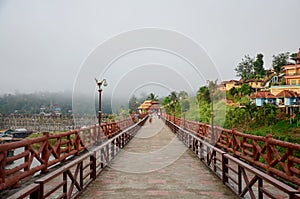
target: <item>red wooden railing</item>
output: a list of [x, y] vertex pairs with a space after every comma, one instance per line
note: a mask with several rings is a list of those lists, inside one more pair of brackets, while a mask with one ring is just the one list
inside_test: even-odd
[[212, 135], [212, 129], [210, 125], [198, 122], [186, 120], [165, 114], [163, 116], [168, 120], [185, 129], [197, 136], [200, 137], [208, 142], [213, 144], [224, 151], [248, 163], [248, 164], [264, 171], [268, 174], [293, 186], [298, 188], [300, 191], [300, 146], [299, 144], [287, 142], [275, 139], [270, 134], [265, 137], [252, 135], [239, 132], [235, 130], [231, 130], [218, 127], [214, 127], [214, 135]]
[[[146, 117], [127, 128], [123, 126], [125, 129], [111, 138], [103, 142], [98, 146], [94, 146], [87, 151], [72, 159], [61, 164], [54, 168], [47, 174], [34, 178], [29, 182], [22, 184], [22, 187], [18, 190], [11, 190], [11, 192], [0, 196], [4, 198], [12, 199], [35, 198], [33, 199], [56, 198], [77, 198], [104, 170], [118, 154], [135, 135], [148, 118]], [[127, 122], [123, 121], [123, 125]]]
[[[41, 136], [37, 138], [23, 139], [25, 140], [10, 143], [0, 144], [0, 191], [10, 187], [15, 187], [26, 178], [32, 176], [38, 172], [46, 173], [51, 166], [63, 162], [69, 158], [82, 152], [94, 145], [98, 145], [105, 140], [109, 139], [123, 130], [133, 125], [134, 123], [131, 118], [129, 118], [121, 121], [108, 123], [103, 123], [101, 126], [101, 133], [99, 130], [99, 125], [94, 125], [87, 128], [72, 130], [72, 131], [56, 134], [51, 134], [46, 132]], [[11, 157], [7, 157], [8, 151], [12, 150], [15, 150], [15, 155]], [[10, 162], [14, 162], [13, 166], [8, 165]]]

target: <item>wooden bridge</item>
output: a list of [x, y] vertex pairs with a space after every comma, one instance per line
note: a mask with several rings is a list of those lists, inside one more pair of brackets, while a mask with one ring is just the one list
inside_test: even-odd
[[[0, 145], [0, 198], [100, 198], [151, 198], [155, 197], [168, 198], [291, 198], [300, 198], [299, 157], [300, 145], [276, 140], [269, 136], [265, 137], [249, 135], [234, 131], [215, 127], [213, 133], [211, 126], [197, 122], [187, 121], [167, 115], [163, 115], [162, 120], [156, 119], [150, 124], [146, 116], [137, 123], [133, 123], [131, 119], [101, 125], [101, 130], [97, 125], [84, 129], [79, 129], [65, 133], [54, 135], [45, 134], [41, 138], [30, 139], [14, 143]], [[7, 152], [14, 149], [23, 149], [15, 157], [7, 157]], [[5, 165], [11, 161], [15, 162], [14, 166]]]

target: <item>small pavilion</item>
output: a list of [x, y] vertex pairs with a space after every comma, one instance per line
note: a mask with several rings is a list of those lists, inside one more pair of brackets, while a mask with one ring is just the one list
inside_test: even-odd
[[160, 110], [159, 102], [158, 101], [146, 100], [138, 107], [139, 112], [142, 113], [157, 112], [161, 111]]

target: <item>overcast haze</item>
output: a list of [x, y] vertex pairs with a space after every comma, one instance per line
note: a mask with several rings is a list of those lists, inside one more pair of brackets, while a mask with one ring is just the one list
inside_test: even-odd
[[[282, 52], [297, 52], [300, 45], [300, 32], [298, 22], [300, 15], [300, 0], [253, 0], [249, 1], [231, 0], [207, 1], [193, 0], [195, 1], [157, 0], [146, 1], [134, 0], [106, 1], [67, 1], [63, 0], [31, 1], [0, 0], [0, 51], [1, 83], [0, 94], [7, 93], [13, 93], [17, 90], [24, 93], [36, 91], [57, 91], [72, 90], [77, 80], [76, 78], [93, 53], [105, 42], [117, 35], [129, 31], [151, 27], [173, 31], [184, 35], [197, 43], [211, 60], [215, 68], [212, 72], [219, 71], [215, 76], [200, 78], [199, 82], [188, 74], [193, 74], [193, 70], [185, 70], [181, 71], [180, 67], [189, 68], [182, 63], [182, 59], [165, 52], [151, 49], [132, 53], [116, 62], [104, 75], [108, 80], [111, 90], [127, 90], [123, 83], [116, 83], [122, 80], [129, 82], [137, 77], [144, 79], [141, 75], [145, 73], [152, 74], [148, 70], [158, 71], [160, 75], [153, 79], [151, 89], [151, 77], [145, 83], [146, 91], [155, 91], [155, 84], [158, 93], [175, 89], [185, 89], [191, 92], [208, 78], [216, 78], [222, 80], [237, 79], [234, 69], [244, 56], [248, 54], [253, 57], [258, 53], [264, 53], [265, 68], [270, 68], [272, 55]], [[86, 81], [91, 80], [90, 86], [95, 91], [94, 77], [102, 77], [103, 72], [101, 68], [97, 71], [90, 71], [86, 77]], [[177, 80], [180, 76], [184, 79], [191, 77], [187, 84], [172, 85], [171, 80]], [[129, 96], [135, 91], [142, 91], [141, 87], [137, 86], [131, 88]], [[109, 56], [116, 56], [115, 51], [111, 51]], [[200, 71], [205, 68], [204, 64], [200, 66]], [[123, 73], [119, 70], [125, 65]], [[133, 38], [127, 42], [136, 42]], [[161, 81], [165, 76], [166, 82]]]

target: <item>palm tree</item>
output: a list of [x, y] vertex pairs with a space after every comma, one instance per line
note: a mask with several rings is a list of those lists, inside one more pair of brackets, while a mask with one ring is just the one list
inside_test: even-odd
[[177, 104], [179, 100], [177, 92], [173, 91], [172, 91], [169, 96], [170, 101], [171, 103], [171, 107], [174, 113], [175, 116], [176, 113], [176, 104]]
[[170, 101], [169, 96], [168, 96], [166, 97], [165, 97], [162, 103], [163, 106], [167, 113], [167, 114], [171, 114]]
[[150, 93], [147, 98], [147, 100], [158, 101], [158, 95], [157, 97], [154, 93]]

